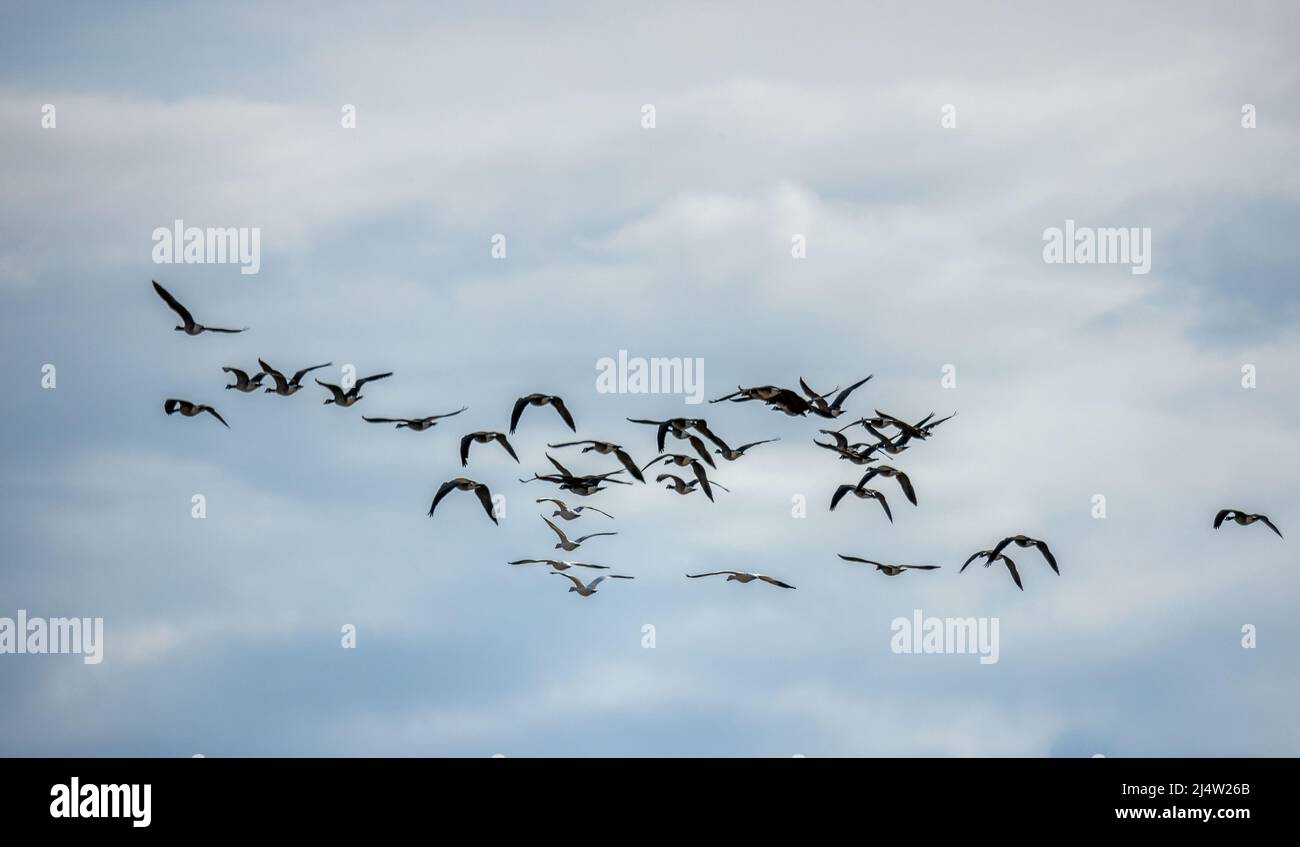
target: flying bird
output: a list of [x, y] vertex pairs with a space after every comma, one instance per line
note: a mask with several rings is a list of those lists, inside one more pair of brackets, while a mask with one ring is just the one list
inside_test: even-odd
[[520, 461], [513, 448], [503, 433], [491, 431], [481, 431], [467, 434], [460, 441], [460, 455], [463, 467], [467, 465], [471, 443], [478, 443], [484, 444], [497, 441], [517, 463]]
[[646, 464], [642, 470], [648, 469], [659, 461], [666, 460], [680, 467], [690, 467], [694, 473], [697, 480], [708, 499], [713, 500], [712, 492], [710, 486], [710, 481], [701, 463], [693, 457], [685, 454], [662, 454]]
[[546, 454], [547, 459], [560, 472], [557, 474], [535, 475], [529, 480], [519, 480], [522, 483], [540, 480], [557, 484], [561, 489], [570, 491], [581, 496], [589, 496], [605, 488], [601, 484], [606, 482], [629, 485], [633, 483], [611, 479], [624, 471], [621, 469], [597, 475], [576, 476], [551, 456]]
[[573, 540], [569, 539], [563, 530], [544, 516], [541, 516], [542, 520], [555, 532], [559, 539], [558, 543], [555, 546], [556, 549], [562, 549], [567, 552], [571, 552], [577, 549], [585, 541], [593, 537], [618, 535], [618, 532], [600, 532], [584, 535]]
[[631, 576], [621, 575], [602, 575], [595, 578], [589, 583], [584, 584], [580, 579], [567, 573], [563, 573], [556, 571], [552, 571], [550, 575], [559, 575], [567, 578], [575, 584], [567, 590], [570, 592], [576, 592], [584, 598], [596, 593], [596, 586], [606, 578], [615, 579], [635, 579]]
[[861, 499], [873, 498], [879, 502], [892, 524], [892, 513], [885, 497], [881, 492], [867, 488], [860, 481], [858, 485], [845, 484], [838, 487], [832, 497], [830, 507], [830, 511], [834, 509], [846, 494], [850, 493]]
[[524, 410], [528, 405], [537, 406], [551, 405], [571, 430], [576, 432], [576, 426], [570, 413], [560, 397], [538, 393], [533, 393], [520, 398], [515, 403], [512, 412], [509, 433], [514, 434], [520, 418]]
[[800, 385], [811, 400], [810, 410], [815, 414], [827, 418], [836, 418], [843, 415], [842, 404], [853, 391], [871, 379], [874, 375], [869, 376], [851, 385], [840, 392], [831, 403], [827, 403], [825, 397], [828, 395], [821, 395], [810, 388], [804, 379], [800, 377]]
[[657, 444], [660, 452], [664, 452], [666, 435], [671, 434], [678, 439], [687, 440], [708, 464], [714, 464], [702, 442], [691, 434], [692, 430], [707, 438], [719, 448], [728, 449], [727, 445], [709, 429], [707, 422], [703, 419], [679, 418], [671, 418], [662, 421], [646, 419], [635, 419], [627, 418], [629, 422], [657, 426]]
[[226, 385], [225, 389], [236, 389], [243, 393], [251, 393], [261, 386], [261, 381], [267, 375], [263, 372], [259, 372], [251, 378], [247, 372], [237, 368], [223, 366], [221, 371], [234, 375], [235, 383]]
[[1006, 547], [1013, 543], [1022, 548], [1037, 548], [1054, 572], [1060, 574], [1056, 559], [1045, 542], [1022, 535], [1016, 535], [1002, 539], [992, 550], [989, 558], [995, 560]]
[[[693, 479], [688, 482], [676, 475], [672, 474], [662, 474], [656, 477], [656, 482], [662, 482], [666, 480], [670, 480], [669, 485], [665, 486], [666, 490], [674, 490], [681, 495], [691, 494], [699, 483], [699, 479]], [[727, 492], [731, 491], [730, 490], [714, 480], [710, 480], [710, 488], [715, 487]]]
[[984, 550], [977, 552], [968, 558], [959, 571], [963, 572], [969, 564], [980, 558], [985, 558], [984, 567], [988, 568], [995, 560], [1004, 562], [1013, 580], [1019, 589], [1023, 591], [1023, 585], [1014, 561], [1004, 554], [999, 554], [994, 559], [993, 550]]
[[874, 477], [878, 476], [896, 479], [906, 497], [913, 505], [917, 505], [917, 498], [912, 484], [907, 474], [889, 465], [879, 465], [868, 470], [858, 484], [863, 486]]
[[1230, 520], [1240, 525], [1249, 525], [1258, 521], [1266, 525], [1280, 537], [1283, 537], [1281, 532], [1271, 521], [1268, 517], [1262, 514], [1253, 514], [1234, 509], [1223, 509], [1218, 512], [1214, 521], [1214, 528], [1218, 530], [1225, 520]]
[[302, 369], [296, 372], [291, 379], [286, 379], [283, 373], [272, 367], [259, 357], [259, 364], [263, 371], [275, 381], [275, 388], [266, 388], [266, 393], [273, 393], [287, 397], [293, 395], [301, 388], [301, 381], [306, 374], [315, 370], [331, 366], [333, 363], [326, 363]]
[[899, 576], [906, 570], [933, 570], [941, 567], [936, 565], [910, 565], [902, 564], [892, 565], [862, 558], [843, 554], [838, 554], [840, 558], [846, 561], [873, 565], [879, 571], [888, 576]]
[[585, 453], [593, 451], [603, 455], [613, 454], [626, 469], [631, 476], [641, 482], [645, 482], [641, 469], [637, 467], [636, 463], [621, 445], [597, 440], [584, 440], [557, 444], [548, 444], [548, 447], [555, 449], [573, 446], [586, 445], [581, 452]]
[[841, 459], [845, 459], [856, 465], [865, 465], [879, 460], [871, 455], [878, 449], [879, 445], [868, 445], [862, 442], [850, 444], [848, 438], [840, 432], [822, 429], [818, 431], [829, 435], [835, 440], [834, 445], [815, 440], [812, 442], [817, 446], [836, 452]]
[[580, 517], [584, 511], [593, 511], [612, 519], [614, 516], [595, 507], [584, 506], [580, 506], [570, 509], [564, 501], [553, 498], [540, 498], [534, 501], [538, 503], [549, 502], [558, 505], [557, 510], [553, 513], [552, 517], [559, 517], [567, 521], [575, 520]]
[[397, 428], [407, 428], [413, 431], [423, 431], [435, 427], [440, 419], [457, 415], [466, 410], [467, 405], [454, 412], [413, 419], [397, 419], [361, 416], [364, 421], [372, 423], [395, 423]]
[[164, 410], [168, 416], [178, 412], [186, 417], [194, 417], [205, 412], [213, 416], [229, 429], [229, 425], [212, 406], [197, 404], [185, 400], [170, 398], [164, 402]]
[[781, 440], [778, 438], [772, 438], [745, 444], [735, 448], [715, 449], [715, 453], [720, 455], [725, 459], [729, 461], [735, 461], [742, 457], [748, 449], [766, 443], [774, 442]]
[[360, 393], [361, 388], [368, 382], [379, 380], [392, 376], [392, 371], [357, 379], [354, 383], [346, 392], [339, 386], [315, 380], [317, 384], [329, 390], [332, 397], [324, 401], [324, 405], [334, 404], [340, 407], [350, 407], [364, 397]]
[[427, 516], [432, 517], [439, 502], [453, 490], [466, 491], [471, 491], [475, 493], [492, 522], [499, 525], [498, 519], [494, 513], [491, 493], [487, 485], [467, 478], [455, 478], [442, 484], [438, 490], [433, 500]]
[[573, 567], [579, 567], [595, 569], [609, 569], [610, 566], [551, 559], [525, 559], [507, 562], [511, 565], [524, 565], [528, 564], [541, 563], [549, 565], [556, 571], [563, 571]]
[[245, 332], [249, 327], [244, 327], [240, 329], [231, 329], [206, 326], [195, 322], [190, 312], [172, 295], [156, 281], [152, 281], [153, 287], [158, 294], [167, 304], [183, 320], [183, 325], [174, 327], [175, 331], [184, 331], [187, 335], [196, 336], [204, 332], [213, 332], [230, 334]]
[[742, 584], [746, 584], [755, 580], [760, 580], [778, 587], [788, 589], [794, 589], [796, 587], [770, 576], [757, 573], [733, 571], [719, 571], [697, 574], [686, 574], [686, 578], [699, 578], [727, 574], [727, 581], [736, 581]]

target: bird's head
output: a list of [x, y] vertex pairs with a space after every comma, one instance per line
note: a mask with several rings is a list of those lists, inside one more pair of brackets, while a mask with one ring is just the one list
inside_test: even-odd
[[185, 327], [183, 326], [175, 326], [173, 331], [185, 331]]
[[733, 574], [726, 576], [726, 581], [734, 581], [738, 578]]
[[554, 546], [553, 550], [554, 549], [562, 549], [563, 545], [562, 544], [557, 542]]

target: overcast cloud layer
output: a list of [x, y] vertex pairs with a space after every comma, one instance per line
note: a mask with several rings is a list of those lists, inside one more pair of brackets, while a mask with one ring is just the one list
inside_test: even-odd
[[[8, 4], [0, 30], [0, 310], [4, 414], [0, 419], [0, 615], [103, 616], [106, 644], [101, 665], [70, 656], [0, 655], [0, 753], [12, 755], [1157, 755], [1298, 754], [1299, 565], [1292, 545], [1261, 526], [1210, 528], [1220, 506], [1268, 512], [1288, 536], [1300, 535], [1298, 484], [1300, 119], [1294, 4], [717, 4], [610, 7], [245, 6]], [[553, 490], [515, 479], [545, 469], [545, 444], [570, 435], [550, 409], [528, 409], [515, 440], [521, 467], [496, 446], [476, 446], [466, 473], [508, 497], [500, 529], [463, 493], [423, 516], [440, 481], [460, 475], [459, 435], [506, 427], [514, 398], [535, 390], [564, 396], [583, 436], [622, 442], [643, 462], [654, 456], [652, 431], [622, 419], [702, 414], [732, 444], [780, 436], [713, 474], [730, 489], [713, 503], [647, 486], [617, 486], [588, 502], [615, 514], [618, 537], [594, 539], [573, 556], [637, 576], [580, 599], [543, 571], [503, 563], [557, 552], [532, 500]], [[919, 490], [915, 509], [886, 481], [894, 525], [868, 500], [825, 510], [831, 491], [861, 474], [810, 444], [820, 420], [787, 418], [756, 405], [685, 406], [680, 396], [598, 394], [595, 362], [619, 353], [703, 358], [707, 397], [757, 383], [841, 385], [875, 374], [848, 402], [850, 413], [960, 414], [898, 460]], [[326, 361], [395, 374], [352, 409], [325, 408], [317, 385], [290, 399], [223, 391], [222, 364], [253, 369], [259, 355], [287, 370]], [[179, 218], [192, 225], [260, 227], [262, 267], [154, 265], [151, 232]], [[1152, 269], [1043, 263], [1043, 230], [1065, 223], [1152, 228]], [[924, 614], [1000, 619], [1000, 660], [892, 653], [890, 621]], [[1017, 551], [1024, 593], [999, 569], [956, 571], [969, 554], [1017, 531], [1049, 540], [1062, 566], [1057, 578], [1033, 551]], [[245, 335], [184, 337], [148, 281], [164, 283], [204, 321], [253, 327]], [[457, 409], [470, 410], [423, 434], [366, 425], [359, 415], [415, 416]], [[840, 562], [838, 552], [944, 567], [894, 579]], [[725, 567], [777, 574], [798, 591], [682, 577]], [[171, 396], [215, 403], [232, 426], [162, 415]], [[610, 469], [610, 461], [564, 451], [577, 469]], [[507, 235], [508, 258], [491, 258], [492, 234]], [[807, 236], [807, 259], [790, 257], [794, 233]], [[357, 649], [340, 647], [342, 625], [357, 627]], [[57, 366], [57, 389], [40, 388], [45, 363]], [[193, 494], [207, 497], [208, 518], [191, 518]], [[41, 128], [42, 105], [56, 105], [57, 128]], [[356, 129], [340, 127], [342, 105], [356, 106]], [[939, 126], [944, 104], [956, 106], [957, 128]], [[1256, 107], [1258, 128], [1242, 128], [1242, 105]], [[642, 105], [655, 105], [656, 128], [641, 127]], [[796, 494], [809, 499], [807, 518], [791, 517]], [[1258, 388], [1241, 387], [1244, 364], [1254, 365]], [[569, 525], [603, 531], [599, 515]]]

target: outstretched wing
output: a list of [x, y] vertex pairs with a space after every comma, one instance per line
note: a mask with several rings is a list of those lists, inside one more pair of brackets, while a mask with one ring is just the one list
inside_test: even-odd
[[1266, 515], [1259, 515], [1260, 520], [1277, 534], [1281, 537], [1283, 537], [1280, 531], [1271, 521]]
[[738, 572], [732, 571], [720, 571], [716, 572], [711, 572], [696, 574], [686, 574], [686, 578], [699, 578], [720, 575], [738, 575]]
[[569, 540], [563, 531], [546, 517], [545, 516], [541, 516], [544, 521], [557, 535], [562, 543], [567, 543]]
[[611, 531], [612, 532], [599, 532], [586, 535], [580, 537], [574, 542], [579, 544], [593, 537], [617, 535], [619, 533]]
[[1045, 542], [1037, 540], [1036, 545], [1054, 572], [1059, 575], [1059, 569], [1055, 558]]
[[596, 512], [606, 516], [608, 518], [613, 519], [612, 515], [597, 508], [589, 506], [582, 506], [577, 508], [578, 513], [579, 512], [588, 510]]
[[[572, 581], [577, 588], [581, 589], [585, 587], [591, 587], [589, 586], [585, 586], [580, 579], [570, 574], [559, 571], [552, 571], [550, 575], [560, 575]], [[594, 580], [592, 584], [594, 586], [595, 582]]]
[[515, 451], [507, 439], [506, 435], [502, 433], [496, 433], [495, 438], [504, 448], [513, 459], [518, 463], [521, 463]]
[[528, 405], [529, 400], [526, 397], [516, 400], [511, 415], [509, 433], [514, 434], [519, 420], [525, 407]]
[[898, 472], [895, 476], [906, 497], [913, 505], [917, 505], [917, 500], [915, 492], [909, 477], [904, 472]]
[[491, 494], [487, 486], [483, 484], [478, 484], [474, 490], [485, 511], [494, 524], [500, 525], [494, 511]]
[[1009, 572], [1018, 588], [1023, 591], [1023, 585], [1017, 569], [1013, 561], [1003, 556], [1003, 561], [1005, 562]]
[[855, 486], [848, 484], [843, 484], [837, 488], [831, 499], [830, 508], [833, 512], [834, 509], [847, 493], [854, 490]]
[[569, 470], [548, 454], [546, 454], [547, 459], [551, 462], [556, 469], [560, 471], [561, 475], [570, 479], [576, 478]]
[[859, 557], [849, 556], [842, 554], [837, 554], [842, 560], [867, 564], [875, 566], [881, 566], [882, 563], [877, 562], [873, 560], [869, 560]]
[[471, 444], [474, 438], [474, 433], [463, 436], [460, 443], [460, 455], [463, 467], [467, 466], [468, 457]]
[[152, 281], [153, 287], [158, 294], [168, 305], [171, 309], [177, 313], [187, 327], [194, 325], [194, 321], [190, 312], [172, 295], [168, 291], [155, 281]]
[[1224, 520], [1235, 510], [1229, 509], [1223, 509], [1218, 512], [1214, 520], [1213, 526], [1216, 529], [1220, 528]]
[[306, 374], [315, 370], [331, 366], [333, 362], [328, 362], [326, 363], [302, 369], [296, 372], [290, 382], [299, 383]]
[[699, 481], [704, 492], [710, 501], [714, 500], [710, 483], [702, 465], [697, 461], [693, 461], [689, 464], [695, 474], [697, 480]]
[[764, 575], [758, 575], [759, 579], [773, 585], [787, 589], [793, 589], [796, 587], [772, 577]]
[[840, 392], [835, 399], [830, 405], [833, 410], [839, 410], [844, 402], [851, 393], [866, 382], [870, 380], [874, 375], [872, 374], [860, 381], [851, 385]]
[[211, 406], [203, 406], [201, 410], [210, 414], [222, 423], [226, 428], [230, 428], [228, 424], [220, 414]]
[[447, 481], [440, 486], [433, 500], [430, 508], [427, 514], [428, 517], [432, 517], [437, 506], [442, 499], [452, 490], [456, 487], [455, 481]]
[[[322, 382], [318, 379], [314, 381], [319, 385], [328, 389], [332, 394], [336, 404], [340, 404], [346, 401], [346, 395], [339, 386]], [[280, 381], [277, 378], [277, 383]]]
[[970, 556], [964, 563], [959, 570], [959, 573], [964, 571], [968, 565], [977, 559], [983, 556], [987, 556], [991, 551], [978, 551]]
[[560, 397], [552, 397], [551, 402], [555, 409], [562, 419], [568, 426], [571, 430], [576, 432], [576, 426], [573, 418], [563, 401]]
[[636, 465], [634, 461], [626, 451], [617, 448], [613, 451], [615, 456], [634, 479], [643, 483], [645, 482], [642, 472]]
[[876, 492], [874, 497], [881, 505], [891, 523], [893, 522], [892, 517], [892, 513], [886, 498], [881, 492]]

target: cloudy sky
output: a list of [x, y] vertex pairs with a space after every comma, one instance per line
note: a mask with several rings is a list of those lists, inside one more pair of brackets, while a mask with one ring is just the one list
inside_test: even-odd
[[[1264, 526], [1210, 528], [1221, 506], [1269, 513], [1287, 535], [1300, 534], [1295, 422], [1300, 412], [1300, 239], [1300, 65], [1292, 42], [1300, 14], [1290, 3], [895, 3], [806, 5], [718, 3], [672, 5], [350, 5], [7, 4], [0, 27], [0, 313], [4, 414], [0, 418], [0, 615], [103, 617], [105, 659], [0, 654], [0, 753], [27, 755], [1115, 755], [1300, 754], [1298, 557]], [[619, 532], [574, 554], [636, 576], [581, 599], [542, 569], [504, 563], [558, 552], [533, 500], [553, 490], [516, 479], [547, 468], [545, 445], [571, 435], [549, 409], [528, 409], [514, 441], [522, 466], [495, 447], [477, 447], [466, 472], [507, 498], [498, 529], [468, 494], [455, 494], [424, 517], [438, 484], [461, 473], [456, 442], [468, 430], [507, 428], [513, 399], [535, 390], [564, 396], [583, 436], [623, 442], [643, 463], [654, 455], [652, 432], [623, 418], [703, 414], [729, 443], [781, 437], [713, 473], [730, 490], [713, 503], [647, 486], [616, 486], [587, 502], [609, 511], [569, 526]], [[831, 491], [860, 473], [810, 444], [822, 421], [784, 417], [757, 404], [687, 406], [680, 395], [599, 394], [595, 362], [624, 349], [631, 355], [702, 358], [708, 397], [753, 384], [835, 386], [876, 375], [847, 402], [850, 414], [959, 415], [896, 462], [916, 483], [917, 508], [883, 480], [896, 522], [860, 499], [827, 511]], [[321, 362], [396, 373], [351, 410], [324, 406], [317, 385], [291, 398], [223, 391], [222, 365], [255, 368], [258, 355], [287, 371]], [[1044, 263], [1043, 231], [1069, 220], [1093, 227], [1150, 227], [1152, 269]], [[261, 267], [154, 264], [151, 233], [174, 222], [261, 229]], [[890, 622], [919, 608], [926, 616], [998, 618], [1000, 659], [893, 653]], [[1058, 578], [1033, 550], [1017, 551], [1024, 593], [999, 569], [956, 571], [968, 555], [1018, 531], [1049, 540], [1062, 568]], [[252, 327], [245, 335], [185, 337], [148, 283], [157, 278], [208, 323]], [[464, 406], [470, 410], [423, 434], [364, 424], [359, 415], [419, 416]], [[722, 568], [771, 572], [799, 590], [682, 577]], [[839, 553], [943, 567], [893, 578], [841, 563]], [[162, 414], [167, 396], [214, 403], [232, 426]], [[563, 451], [577, 469], [611, 470], [610, 460]], [[57, 367], [57, 388], [41, 388], [44, 364]], [[791, 257], [793, 235], [806, 236], [807, 258]], [[356, 649], [341, 647], [342, 626], [356, 626]], [[206, 497], [207, 518], [191, 517], [193, 495]]]

